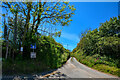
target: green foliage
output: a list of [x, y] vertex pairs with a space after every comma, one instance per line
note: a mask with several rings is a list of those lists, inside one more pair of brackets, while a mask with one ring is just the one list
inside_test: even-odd
[[120, 76], [120, 69], [115, 67], [111, 67], [107, 65], [98, 64], [93, 67], [93, 68], [103, 72], [110, 73], [111, 74]]
[[29, 60], [20, 61], [6, 60], [8, 61], [4, 61], [2, 65], [3, 67], [2, 71], [3, 69], [3, 75], [9, 75], [16, 74], [20, 75], [21, 74], [32, 74], [42, 72], [49, 70], [50, 70], [49, 67], [48, 68], [46, 64], [39, 61]]
[[99, 38], [98, 42], [96, 43], [98, 47], [99, 54], [104, 55], [106, 55], [115, 59], [119, 59], [120, 55], [119, 53], [120, 53], [119, 49], [120, 51], [120, 46], [119, 48], [120, 44], [118, 41], [120, 41], [120, 38], [116, 37], [101, 37], [103, 38]]
[[119, 70], [120, 66], [120, 36], [119, 37], [120, 29], [120, 17], [118, 17], [118, 20], [115, 16], [114, 18], [111, 18], [110, 21], [106, 21], [105, 23], [102, 23], [100, 27], [98, 28], [100, 29], [94, 29], [93, 31], [89, 30], [85, 32], [82, 35], [80, 42], [78, 43], [76, 48], [72, 51], [71, 56], [73, 56], [77, 58], [77, 60], [84, 64], [88, 66], [99, 70], [105, 72], [120, 76], [120, 72], [119, 74], [120, 68]]
[[53, 68], [60, 67], [62, 63], [63, 63], [67, 60], [68, 54], [61, 44], [60, 44], [56, 42], [55, 41], [54, 39], [48, 36], [49, 37], [42, 36], [41, 37], [38, 44], [37, 43], [38, 49], [37, 51], [38, 55], [38, 59], [39, 59], [46, 62], [47, 64]]
[[120, 33], [120, 17], [119, 15], [117, 20], [117, 17], [110, 18], [110, 20], [105, 22], [106, 23], [102, 23], [101, 26], [100, 28], [99, 26], [99, 35], [103, 37], [104, 36], [108, 36], [106, 37], [111, 36], [112, 36], [116, 34]]
[[[2, 48], [3, 46], [2, 50], [3, 58], [5, 58], [5, 56], [8, 56], [4, 62], [3, 60], [3, 66], [5, 66], [3, 70], [6, 69], [5, 72], [9, 71], [10, 70], [11, 71], [12, 69], [7, 67], [7, 65], [9, 65], [14, 68], [18, 69], [18, 73], [20, 71], [22, 72], [27, 71], [27, 67], [29, 66], [30, 66], [28, 72], [31, 71], [33, 71], [35, 66], [37, 66], [36, 63], [37, 62], [43, 63], [43, 66], [45, 63], [45, 67], [49, 67], [51, 69], [60, 67], [68, 58], [70, 52], [64, 48], [61, 44], [57, 43], [52, 37], [54, 35], [55, 37], [58, 36], [60, 37], [61, 33], [61, 30], [58, 31], [57, 29], [52, 33], [48, 31], [45, 31], [51, 28], [52, 29], [51, 25], [52, 26], [60, 25], [64, 26], [69, 24], [72, 20], [71, 18], [74, 13], [75, 9], [74, 6], [69, 4], [70, 3], [62, 2], [57, 2], [51, 3], [53, 2], [48, 3], [44, 2], [19, 2], [21, 3], [13, 2], [3, 2], [2, 7], [6, 10], [6, 14], [1, 14], [5, 17], [4, 24], [5, 28], [4, 34], [6, 38], [7, 35], [7, 42], [3, 41]], [[30, 52], [34, 51], [30, 48], [31, 43], [32, 44], [36, 44], [37, 49], [35, 51], [37, 55], [36, 62], [32, 61], [30, 58]], [[27, 66], [27, 60], [35, 63], [35, 65], [34, 65], [31, 63]], [[46, 34], [51, 36], [43, 36], [41, 32], [48, 33]], [[7, 58], [9, 58], [13, 60], [11, 64], [8, 59]], [[20, 51], [20, 48], [23, 47], [23, 52]], [[21, 68], [19, 66], [25, 67], [23, 69], [19, 69]], [[16, 64], [16, 66], [13, 66], [13, 64]], [[45, 27], [46, 25], [47, 23], [47, 27]], [[7, 62], [6, 62], [7, 60], [9, 61]], [[12, 14], [12, 18], [11, 16]], [[6, 20], [6, 24], [5, 22]], [[42, 28], [43, 26], [43, 30]], [[24, 62], [25, 60], [25, 64]]]
[[[12, 58], [6, 59], [8, 60], [3, 61], [3, 72], [4, 74], [8, 74], [7, 72], [13, 71], [11, 72], [14, 73], [25, 73], [25, 74], [29, 73], [38, 72], [43, 72], [41, 71], [47, 70], [54, 69], [62, 66], [67, 60], [68, 56], [70, 52], [64, 48], [61, 44], [56, 42], [52, 37], [48, 36], [34, 36], [34, 39], [32, 43], [32, 40], [30, 38], [26, 38], [26, 42], [24, 44], [24, 50], [23, 57], [20, 53], [16, 54], [14, 61]], [[30, 49], [30, 44], [34, 43], [35, 41], [37, 49], [35, 50], [36, 54], [36, 59], [32, 60], [30, 57], [30, 52], [32, 52], [32, 49]], [[6, 66], [9, 65], [10, 65], [10, 67]], [[21, 70], [21, 66], [23, 67]], [[15, 63], [15, 67], [14, 65]], [[39, 64], [41, 65], [38, 65]]]
[[[43, 51], [48, 50], [49, 48], [48, 53], [50, 49], [51, 50], [50, 53], [53, 52], [56, 54], [56, 53], [60, 53], [60, 51], [64, 52], [60, 47], [60, 50], [56, 48], [57, 47], [53, 45], [55, 44], [50, 43], [51, 41], [46, 38], [44, 41], [42, 37], [40, 38], [41, 34], [42, 36], [41, 31], [43, 33], [43, 32], [47, 34], [48, 35], [52, 36], [54, 35], [56, 37], [61, 35], [61, 30], [57, 30], [57, 27], [54, 31], [50, 32], [47, 30], [51, 28], [52, 30], [52, 27], [58, 25], [62, 25], [62, 27], [69, 24], [72, 20], [71, 18], [74, 13], [75, 9], [73, 5], [71, 5], [68, 3], [61, 2], [57, 2], [51, 3], [53, 2], [48, 3], [44, 2], [19, 2], [21, 3], [13, 2], [3, 2], [2, 6], [6, 11], [7, 12], [2, 14], [4, 17], [4, 38], [8, 38], [5, 44], [5, 41], [3, 44], [4, 49], [3, 50], [3, 57], [8, 56], [8, 54], [10, 54], [9, 56], [14, 59], [16, 58], [16, 57], [20, 52], [20, 47], [24, 47], [23, 51], [24, 50], [22, 55], [24, 59], [26, 58], [27, 60], [30, 56], [29, 53], [31, 52], [30, 45], [31, 44], [35, 43], [38, 45], [36, 46], [46, 45], [48, 46], [44, 46], [46, 47], [40, 50]], [[54, 50], [52, 50], [52, 47], [56, 49]], [[42, 39], [42, 42], [41, 41], [38, 41]], [[39, 43], [40, 42], [41, 42], [41, 44]], [[60, 55], [55, 55], [58, 56]], [[10, 13], [11, 15], [9, 15]], [[12, 15], [12, 17], [10, 16]], [[47, 24], [47, 28], [46, 26]], [[40, 31], [38, 31], [39, 29]], [[67, 6], [68, 5], [70, 6]], [[8, 16], [5, 16], [6, 15]]]
[[[25, 23], [24, 28], [26, 28], [28, 31], [28, 28], [32, 28], [33, 31], [34, 29], [36, 33], [39, 26], [40, 27], [39, 25], [42, 24], [42, 26], [47, 23], [47, 24], [58, 25], [56, 24], [64, 26], [69, 24], [72, 21], [71, 18], [74, 13], [75, 9], [76, 10], [72, 4], [71, 6], [68, 2], [67, 4], [63, 2], [53, 2], [55, 3], [51, 2], [47, 3], [48, 2], [22, 2], [18, 3], [14, 2], [3, 2], [2, 7], [9, 11], [13, 14], [18, 13], [18, 15], [21, 14], [23, 15]], [[33, 22], [32, 25], [32, 27], [30, 27], [30, 23]], [[37, 23], [35, 26], [36, 21]], [[36, 26], [35, 28], [33, 27]], [[26, 29], [25, 32], [26, 34]]]

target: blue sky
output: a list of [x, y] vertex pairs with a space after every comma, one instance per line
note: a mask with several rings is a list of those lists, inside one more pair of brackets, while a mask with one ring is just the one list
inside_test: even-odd
[[105, 21], [110, 19], [112, 17], [117, 17], [118, 15], [118, 2], [71, 2], [70, 4], [74, 5], [76, 9], [75, 14], [74, 16], [73, 14], [72, 20], [73, 20], [69, 26], [64, 26], [63, 31], [62, 29], [62, 34], [60, 38], [56, 38], [55, 40], [60, 43], [66, 48], [70, 50], [72, 50], [76, 47], [78, 42], [79, 42], [80, 39], [79, 38], [80, 33], [85, 31], [87, 29], [91, 28], [92, 30], [98, 28], [100, 25], [100, 23], [104, 23]]
[[92, 30], [99, 27], [100, 25], [100, 23], [104, 23], [105, 21], [110, 19], [112, 17], [117, 17], [118, 15], [118, 2], [70, 2], [71, 5], [74, 5], [76, 9], [75, 14], [74, 16], [73, 14], [72, 20], [73, 20], [69, 26], [64, 26], [63, 31], [62, 29], [62, 34], [60, 38], [59, 37], [55, 38], [56, 41], [60, 43], [66, 48], [72, 51], [77, 45], [77, 43], [78, 43], [80, 39], [79, 38], [80, 33], [85, 31], [87, 29], [91, 28]]

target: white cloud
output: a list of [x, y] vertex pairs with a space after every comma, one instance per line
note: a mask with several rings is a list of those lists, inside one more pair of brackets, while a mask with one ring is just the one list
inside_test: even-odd
[[71, 40], [76, 42], [80, 42], [78, 41], [80, 40], [78, 35], [69, 33], [64, 32], [61, 34], [61, 38], [62, 37], [66, 39]]

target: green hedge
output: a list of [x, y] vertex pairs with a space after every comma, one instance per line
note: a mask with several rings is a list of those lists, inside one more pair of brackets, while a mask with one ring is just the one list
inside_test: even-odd
[[[73, 56], [77, 58], [77, 60], [84, 64], [88, 66], [99, 70], [105, 72], [116, 75], [120, 76], [120, 72], [119, 74], [120, 68], [120, 34], [119, 36], [120, 32], [120, 17], [119, 15], [117, 19], [117, 17], [111, 18], [109, 19], [111, 20], [104, 22], [106, 23], [102, 23], [100, 27], [98, 28], [100, 29], [89, 30], [80, 35], [82, 36], [79, 43], [78, 43], [76, 48], [72, 51], [71, 56]], [[103, 66], [103, 70], [102, 68]]]

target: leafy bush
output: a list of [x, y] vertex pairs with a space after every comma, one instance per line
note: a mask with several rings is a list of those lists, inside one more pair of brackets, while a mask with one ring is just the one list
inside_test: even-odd
[[[101, 71], [102, 71], [114, 74], [119, 76], [120, 74], [118, 71], [119, 71], [120, 65], [120, 37], [118, 35], [120, 32], [120, 15], [118, 18], [116, 17], [110, 19], [110, 21], [106, 21], [105, 23], [102, 23], [100, 27], [98, 28], [100, 29], [94, 29], [93, 31], [89, 30], [85, 32], [82, 35], [80, 42], [78, 43], [76, 48], [72, 51], [71, 56], [76, 57], [77, 60], [86, 65], [90, 67], [94, 67], [96, 70], [97, 68]], [[113, 70], [115, 69], [116, 71]], [[99, 65], [101, 66], [98, 66]]]
[[18, 74], [26, 74], [30, 73], [28, 74], [38, 73], [44, 71], [49, 70], [49, 69], [46, 65], [45, 63], [40, 63], [42, 62], [32, 60], [24, 61], [14, 61], [10, 62], [9, 60], [5, 61], [4, 60], [2, 67], [3, 65], [2, 73], [3, 71], [3, 75], [7, 75]]
[[93, 68], [103, 72], [110, 73], [111, 74], [120, 76], [120, 69], [115, 67], [111, 67], [107, 65], [99, 64], [95, 65], [94, 64]]
[[[28, 46], [24, 46], [24, 50], [23, 55], [22, 57], [21, 54], [18, 53], [15, 57], [15, 59], [13, 59], [11, 58], [4, 61], [3, 62], [3, 73], [6, 72], [13, 71], [13, 73], [27, 73], [25, 72], [32, 73], [33, 71], [36, 72], [40, 72], [44, 70], [54, 69], [60, 67], [66, 62], [70, 52], [68, 51], [70, 50], [66, 50], [61, 44], [57, 43], [54, 39], [49, 36], [43, 36], [37, 37], [37, 36], [33, 38], [38, 38], [38, 40], [36, 40], [36, 47], [37, 47], [35, 51], [36, 53], [36, 59], [33, 59], [33, 61], [30, 57], [30, 52], [32, 52], [32, 50], [30, 48], [30, 44], [31, 44], [33, 43], [28, 40], [26, 40], [26, 45]], [[10, 65], [9, 67], [6, 65]], [[12, 65], [16, 64], [15, 65], [15, 66]], [[14, 70], [12, 69], [13, 67], [14, 69]], [[41, 65], [38, 65], [39, 64]], [[22, 67], [24, 68], [21, 68]]]

